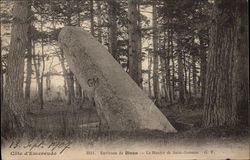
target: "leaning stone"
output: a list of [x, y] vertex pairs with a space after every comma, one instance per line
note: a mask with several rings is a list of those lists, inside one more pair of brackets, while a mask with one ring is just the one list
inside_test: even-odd
[[160, 130], [166, 132], [176, 132], [176, 131], [167, 119], [141, 89], [130, 77], [123, 69], [120, 65], [111, 55], [104, 46], [99, 43], [95, 38], [81, 28], [77, 27], [64, 27], [59, 35], [59, 41], [63, 50], [67, 62], [72, 72], [73, 72], [81, 86], [84, 90], [89, 92], [94, 98], [98, 114], [101, 120], [101, 125], [107, 126], [109, 130], [124, 131], [131, 131], [141, 129]]

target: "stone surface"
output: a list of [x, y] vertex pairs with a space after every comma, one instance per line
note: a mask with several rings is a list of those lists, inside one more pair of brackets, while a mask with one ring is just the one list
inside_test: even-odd
[[167, 119], [141, 89], [137, 85], [123, 69], [120, 65], [111, 55], [104, 46], [103, 46], [89, 33], [78, 27], [64, 27], [59, 35], [59, 41], [65, 55], [67, 63], [82, 87], [94, 97], [96, 107], [99, 116], [101, 120], [101, 124], [111, 130], [125, 131], [131, 131], [141, 129], [160, 130], [166, 132], [176, 132], [176, 131]]

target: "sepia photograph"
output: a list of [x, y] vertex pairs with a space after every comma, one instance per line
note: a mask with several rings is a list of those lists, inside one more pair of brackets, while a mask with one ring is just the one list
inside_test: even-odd
[[6, 160], [189, 160], [207, 159], [232, 160], [250, 160], [249, 109], [249, 22], [248, 0], [0, 0], [0, 8], [1, 90], [1, 159]]

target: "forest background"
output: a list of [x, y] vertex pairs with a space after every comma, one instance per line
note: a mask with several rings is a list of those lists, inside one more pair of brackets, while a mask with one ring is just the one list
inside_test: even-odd
[[161, 110], [174, 110], [170, 115], [174, 113], [183, 116], [191, 115], [194, 113], [199, 115], [195, 122], [173, 121], [177, 125], [192, 127], [196, 125], [205, 128], [223, 126], [241, 126], [245, 127], [248, 123], [248, 56], [248, 13], [246, 0], [217, 0], [213, 1], [203, 0], [120, 0], [44, 0], [36, 1], [29, 0], [25, 1], [1, 1], [1, 100], [5, 101], [7, 111], [16, 118], [12, 119], [17, 126], [21, 126], [27, 110], [53, 110], [51, 106], [60, 102], [65, 108], [75, 106], [80, 108], [87, 105], [92, 106], [92, 99], [79, 84], [68, 66], [63, 53], [58, 44], [58, 34], [63, 26], [76, 26], [81, 27], [88, 31], [102, 44], [108, 49], [111, 54], [131, 77], [146, 93]]

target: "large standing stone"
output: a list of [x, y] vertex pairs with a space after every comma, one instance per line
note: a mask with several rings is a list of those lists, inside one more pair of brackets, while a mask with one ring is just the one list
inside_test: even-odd
[[96, 105], [98, 114], [103, 125], [107, 126], [110, 130], [129, 131], [140, 129], [160, 130], [166, 132], [176, 132], [176, 131], [167, 119], [147, 96], [137, 85], [122, 68], [118, 62], [114, 59], [104, 46], [103, 46], [93, 37], [89, 33], [78, 27], [64, 27], [59, 35], [59, 41], [64, 52], [68, 64], [71, 70], [74, 74], [82, 87], [93, 95]]

